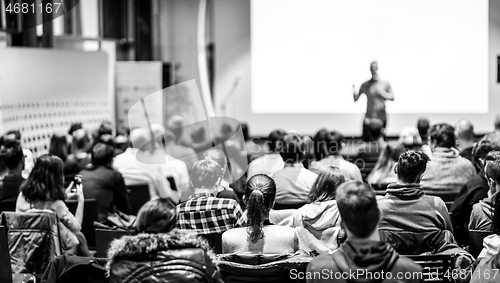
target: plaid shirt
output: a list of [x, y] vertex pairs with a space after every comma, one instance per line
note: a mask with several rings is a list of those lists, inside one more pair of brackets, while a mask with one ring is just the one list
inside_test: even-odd
[[196, 193], [187, 201], [178, 205], [178, 215], [177, 228], [185, 230], [191, 230], [201, 234], [223, 233], [225, 231], [238, 226], [237, 224], [243, 213], [239, 204], [233, 199], [218, 198], [214, 197], [208, 192], [199, 192], [201, 193]]

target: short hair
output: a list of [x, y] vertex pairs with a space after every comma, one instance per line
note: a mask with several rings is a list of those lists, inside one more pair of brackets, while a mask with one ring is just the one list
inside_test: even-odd
[[398, 178], [402, 181], [406, 183], [412, 183], [416, 182], [418, 177], [425, 172], [427, 164], [431, 159], [424, 153], [420, 151], [409, 150], [409, 151], [402, 153], [399, 157], [397, 165], [397, 172]]
[[381, 120], [377, 118], [369, 118], [371, 119], [367, 119], [367, 123], [366, 124], [371, 140], [375, 140], [379, 139], [382, 135], [383, 134], [384, 122]]
[[21, 138], [21, 134], [19, 130], [11, 130], [7, 131], [5, 135], [7, 136], [10, 135], [14, 135], [16, 140], [19, 140], [20, 142]]
[[11, 170], [15, 169], [20, 164], [24, 163], [24, 156], [22, 148], [19, 140], [6, 140], [0, 148], [0, 159], [7, 168]]
[[139, 211], [135, 223], [135, 227], [136, 233], [150, 233], [154, 234], [159, 233], [168, 233], [176, 227], [177, 221], [177, 213], [176, 206], [168, 199], [157, 198], [149, 201], [142, 206]]
[[455, 130], [451, 125], [444, 123], [439, 123], [441, 124], [436, 124], [432, 126], [431, 125], [430, 132], [431, 141], [436, 142], [436, 146], [439, 147], [451, 148], [455, 146], [456, 143]]
[[93, 147], [92, 152], [91, 161], [93, 166], [97, 167], [98, 166], [106, 166], [112, 163], [112, 162], [114, 155], [114, 148], [111, 146], [106, 144], [100, 143], [98, 143]]
[[493, 161], [500, 160], [500, 151], [496, 150], [494, 150], [490, 151], [487, 155], [486, 154], [485, 161]]
[[69, 135], [72, 135], [74, 131], [84, 128], [83, 127], [81, 122], [76, 122], [71, 124], [69, 129], [68, 132]]
[[195, 163], [191, 172], [190, 178], [194, 188], [200, 188], [204, 187], [206, 188], [210, 188], [214, 187], [217, 182], [222, 176], [222, 169], [216, 161], [212, 160], [202, 160]]
[[366, 238], [372, 234], [377, 227], [380, 217], [380, 211], [379, 211], [375, 193], [369, 185], [360, 181], [350, 181], [340, 185], [337, 189], [336, 194], [336, 202], [342, 218], [342, 221], [346, 228], [355, 236], [361, 238]]
[[280, 154], [285, 163], [292, 163], [301, 162], [304, 160], [307, 148], [307, 146], [303, 138], [299, 134], [293, 133], [286, 135], [283, 139], [283, 144], [281, 149]]
[[456, 127], [456, 131], [458, 136], [457, 138], [468, 141], [474, 141], [474, 135], [475, 137], [473, 124], [467, 119], [461, 119], [457, 122]]
[[496, 160], [494, 161], [490, 161], [489, 160], [488, 165], [486, 168], [486, 172], [485, 172], [487, 177], [492, 179], [498, 184], [500, 184], [500, 160]]
[[283, 130], [279, 129], [272, 131], [268, 137], [268, 140], [269, 150], [274, 152], [275, 150], [276, 152], [279, 147], [280, 149], [280, 145], [278, 145], [282, 142], [283, 138], [286, 134], [287, 133]]
[[88, 133], [83, 129], [77, 129], [79, 130], [75, 130], [72, 135], [73, 135], [74, 139], [73, 140], [75, 145], [77, 149], [83, 149], [87, 150], [88, 149], [87, 146], [89, 145], [90, 141], [90, 139]]
[[116, 143], [115, 139], [112, 135], [106, 134], [99, 136], [96, 141], [98, 143], [106, 144], [114, 148], [116, 148]]
[[103, 121], [99, 127], [97, 132], [98, 136], [105, 135], [103, 134], [108, 134], [113, 135], [113, 125], [111, 121]]
[[426, 118], [420, 118], [417, 123], [417, 127], [419, 134], [422, 139], [423, 140], [428, 137], [430, 126], [430, 121]]
[[48, 153], [54, 155], [58, 157], [64, 162], [67, 160], [68, 154], [68, 146], [67, 137], [65, 133], [54, 133], [50, 140], [49, 149]]
[[327, 148], [327, 152], [330, 154], [338, 154], [342, 149], [342, 144], [344, 141], [344, 137], [340, 132], [334, 131], [330, 131], [332, 132], [327, 132], [324, 137], [324, 140], [326, 144]]
[[496, 193], [496, 195], [493, 200], [493, 212], [491, 232], [497, 235], [500, 235], [500, 193]]
[[47, 201], [65, 200], [66, 196], [63, 185], [64, 184], [63, 161], [57, 156], [49, 154], [46, 154], [41, 156], [37, 159], [33, 169], [30, 173], [27, 180], [21, 186], [21, 191], [25, 199], [30, 203], [42, 202]]
[[247, 216], [247, 230], [249, 239], [253, 243], [264, 237], [263, 229], [264, 225], [264, 221], [268, 218], [269, 212], [274, 202], [276, 194], [276, 184], [272, 178], [264, 174], [257, 174], [248, 179], [245, 189], [245, 200]]
[[308, 196], [308, 203], [326, 201], [335, 199], [337, 186], [338, 187], [347, 180], [343, 172], [337, 167], [329, 166], [321, 171], [312, 186]]
[[492, 133], [485, 135], [482, 139], [477, 142], [473, 148], [472, 153], [472, 161], [476, 167], [477, 171], [482, 172], [484, 169], [484, 165], [479, 162], [480, 159], [485, 159], [489, 152], [494, 151], [500, 151], [500, 133]]
[[212, 160], [217, 162], [222, 169], [224, 169], [226, 165], [227, 162], [226, 157], [223, 152], [223, 151], [216, 148], [212, 148], [203, 152], [202, 157], [203, 160]]

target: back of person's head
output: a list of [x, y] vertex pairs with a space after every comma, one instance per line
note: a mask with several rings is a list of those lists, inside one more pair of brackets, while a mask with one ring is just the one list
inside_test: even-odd
[[496, 131], [500, 131], [500, 112], [498, 115], [497, 113], [494, 124], [495, 128]]
[[435, 147], [439, 147], [450, 148], [454, 147], [456, 143], [455, 130], [451, 125], [444, 123], [439, 123], [441, 124], [436, 124], [431, 126], [430, 130], [430, 134], [431, 142], [434, 146]]
[[279, 129], [272, 131], [268, 137], [268, 147], [271, 152], [273, 152], [277, 151], [277, 149], [281, 148], [281, 145], [283, 138], [286, 134], [287, 133], [283, 130]]
[[485, 172], [487, 178], [490, 179], [497, 184], [500, 184], [500, 159], [495, 159], [497, 160], [489, 161], [486, 167]]
[[21, 134], [19, 130], [10, 130], [6, 132], [5, 137], [6, 135], [9, 139], [11, 135], [13, 139], [18, 140], [20, 141], [21, 139]]
[[130, 142], [132, 143], [133, 147], [141, 150], [144, 151], [148, 150], [147, 146], [144, 146], [147, 144], [151, 142], [151, 136], [150, 132], [146, 129], [142, 128], [136, 128], [131, 131], [130, 136]]
[[97, 132], [98, 136], [100, 136], [106, 134], [113, 135], [113, 131], [114, 129], [113, 124], [109, 121], [103, 121], [99, 127]]
[[196, 143], [201, 143], [206, 141], [206, 136], [205, 129], [203, 126], [193, 131], [192, 132], [190, 136], [191, 136], [193, 142]]
[[216, 148], [212, 148], [203, 152], [202, 156], [202, 160], [212, 160], [217, 162], [222, 169], [226, 168], [226, 164], [227, 162], [226, 157], [223, 152], [223, 151]]
[[24, 165], [24, 156], [21, 145], [19, 140], [7, 140], [1, 145], [0, 150], [0, 161], [10, 170], [14, 170], [20, 167], [22, 168]]
[[497, 193], [494, 198], [493, 203], [493, 208], [492, 227], [492, 232], [497, 235], [500, 235], [500, 193]]
[[216, 161], [212, 160], [200, 160], [194, 164], [190, 176], [191, 182], [194, 188], [201, 188], [212, 189], [223, 175], [222, 169]]
[[327, 146], [325, 139], [325, 137], [328, 133], [329, 132], [325, 129], [320, 129], [315, 135], [313, 138], [314, 148], [314, 156], [316, 160], [320, 160], [328, 156], [329, 154]]
[[21, 187], [21, 191], [26, 200], [31, 203], [37, 202], [61, 200], [65, 200], [66, 196], [63, 186], [64, 181], [63, 166], [62, 160], [57, 156], [49, 154], [46, 154], [41, 156], [37, 159], [33, 169], [30, 173], [28, 179]]
[[249, 127], [247, 123], [241, 123], [241, 129], [244, 140], [247, 141], [251, 140], [251, 138], [249, 132]]
[[111, 167], [112, 162], [114, 157], [114, 148], [111, 146], [106, 144], [100, 143], [98, 143], [93, 147], [92, 152], [91, 160], [92, 164], [94, 167], [103, 166]]
[[398, 141], [403, 145], [408, 148], [411, 148], [415, 146], [421, 146], [422, 144], [422, 140], [420, 135], [417, 129], [413, 127], [405, 127], [400, 133]]
[[77, 131], [75, 130], [83, 129], [82, 123], [80, 122], [76, 122], [71, 124], [69, 129], [68, 132], [69, 135], [73, 135], [73, 132]]
[[420, 178], [425, 171], [428, 163], [431, 159], [424, 153], [419, 151], [409, 150], [409, 151], [402, 153], [399, 158], [395, 169], [398, 176], [398, 179], [404, 183], [418, 183], [420, 180]]
[[65, 133], [54, 133], [50, 141], [49, 149], [48, 153], [56, 156], [60, 158], [63, 162], [67, 160], [68, 154], [68, 144], [67, 137]]
[[254, 243], [264, 237], [263, 230], [264, 222], [268, 217], [270, 211], [274, 204], [276, 192], [276, 184], [272, 178], [264, 174], [258, 174], [253, 176], [247, 181], [244, 200], [246, 204], [248, 231], [248, 235], [251, 242]]
[[283, 137], [282, 147], [279, 152], [282, 158], [286, 164], [291, 164], [301, 162], [304, 160], [307, 148], [306, 144], [303, 138], [298, 134], [294, 133], [290, 133]]
[[149, 201], [142, 206], [139, 211], [135, 223], [135, 227], [136, 233], [149, 233], [153, 234], [160, 233], [167, 233], [174, 229], [177, 223], [177, 215], [176, 206], [168, 199], [157, 198]]
[[467, 119], [460, 119], [457, 123], [455, 129], [456, 129], [457, 137], [458, 140], [473, 142], [475, 134], [474, 133], [474, 128], [472, 123]]
[[331, 166], [322, 170], [316, 179], [312, 186], [308, 196], [308, 203], [326, 201], [335, 199], [336, 191], [337, 187], [346, 181], [346, 178], [344, 174], [340, 169], [336, 167]]
[[327, 133], [326, 132], [325, 139], [326, 144], [329, 154], [334, 155], [338, 155], [342, 149], [343, 147], [344, 140], [344, 136], [339, 132], [335, 131], [331, 131]]
[[420, 118], [417, 123], [417, 128], [420, 136], [423, 142], [426, 142], [428, 138], [430, 126], [430, 121], [426, 118]]
[[221, 128], [221, 133], [222, 137], [228, 137], [233, 134], [233, 132], [232, 127], [228, 124], [223, 124]]
[[486, 135], [474, 145], [472, 152], [472, 160], [478, 172], [484, 172], [484, 165], [485, 159], [489, 152], [494, 151], [500, 151], [500, 133], [492, 133]]
[[79, 129], [73, 132], [73, 141], [76, 147], [76, 149], [82, 150], [86, 150], [90, 143], [90, 140], [89, 135], [86, 130], [82, 129]]
[[342, 184], [337, 188], [336, 195], [336, 200], [338, 208], [342, 218], [342, 222], [345, 227], [353, 235], [358, 238], [366, 238], [375, 232], [380, 218], [380, 211], [378, 208], [375, 192], [370, 187], [370, 186], [360, 181], [351, 181]]
[[404, 146], [400, 142], [396, 141], [389, 141], [384, 148], [381, 153], [373, 170], [375, 171], [378, 170], [387, 169], [392, 170], [394, 165], [399, 159], [399, 158], [406, 150]]
[[183, 117], [179, 115], [173, 115], [168, 118], [166, 124], [166, 128], [174, 133], [177, 142], [182, 137], [184, 125], [186, 124], [186, 119]]
[[485, 162], [492, 161], [500, 160], [500, 151], [498, 150], [493, 150], [489, 152], [488, 153], [485, 158]]
[[116, 139], [112, 135], [106, 134], [99, 136], [96, 141], [96, 143], [99, 143], [106, 144], [114, 148], [118, 147], [117, 146], [116, 143]]
[[370, 141], [375, 141], [383, 137], [384, 131], [384, 124], [382, 120], [375, 118], [370, 118], [372, 119], [368, 119], [367, 123], [368, 131], [370, 137]]

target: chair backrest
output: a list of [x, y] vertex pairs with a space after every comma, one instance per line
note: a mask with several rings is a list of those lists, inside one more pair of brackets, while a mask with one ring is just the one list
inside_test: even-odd
[[213, 233], [211, 234], [199, 234], [199, 236], [200, 236], [207, 240], [212, 248], [213, 248], [215, 253], [219, 254], [222, 253], [222, 233]]
[[[84, 203], [84, 210], [82, 228], [82, 232], [86, 238], [89, 249], [94, 249], [96, 245], [96, 241], [94, 227], [94, 221], [98, 221], [97, 205], [95, 199], [86, 199]], [[77, 200], [67, 200], [66, 204], [68, 208], [71, 213], [75, 214], [78, 203]]]
[[451, 274], [453, 269], [454, 259], [454, 255], [447, 254], [447, 255], [440, 254], [438, 255], [416, 255], [406, 256], [414, 261], [418, 264], [423, 267], [423, 276], [424, 282], [438, 282], [451, 283], [453, 280]]
[[10, 257], [11, 268], [13, 273], [27, 273], [42, 274], [50, 261], [61, 254], [61, 249], [59, 237], [58, 222], [56, 214], [50, 211], [41, 211], [37, 212], [24, 213], [6, 212], [1, 213], [2, 226], [3, 224], [7, 231], [7, 240]]
[[139, 210], [144, 204], [150, 200], [149, 187], [147, 184], [143, 184], [139, 185], [131, 185], [127, 186], [127, 189], [129, 193], [129, 197], [131, 206], [131, 214], [136, 215]]
[[109, 248], [111, 242], [115, 239], [120, 238], [125, 235], [130, 235], [131, 233], [130, 231], [120, 230], [102, 229], [96, 228], [95, 230], [96, 248], [96, 257], [100, 258], [103, 257], [107, 257], [107, 251]]
[[485, 237], [492, 234], [492, 233], [493, 232], [489, 231], [469, 230], [469, 251], [471, 255], [477, 258], [483, 248], [483, 241]]
[[11, 283], [12, 281], [12, 274], [9, 249], [7, 242], [7, 234], [6, 227], [2, 225], [0, 225], [0, 267], [1, 265], [0, 272], [0, 282], [2, 283], [7, 282]]
[[16, 202], [14, 201], [3, 201], [5, 202], [0, 202], [0, 213], [4, 211], [15, 211], [16, 206]]

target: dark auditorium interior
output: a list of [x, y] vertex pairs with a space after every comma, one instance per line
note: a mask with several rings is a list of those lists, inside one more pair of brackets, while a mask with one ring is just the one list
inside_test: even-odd
[[500, 283], [500, 20], [500, 0], [349, 0], [0, 0], [0, 283], [98, 282], [103, 283], [167, 282], [246, 283], [254, 282], [429, 283]]

